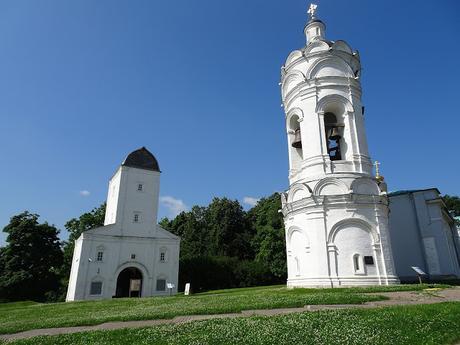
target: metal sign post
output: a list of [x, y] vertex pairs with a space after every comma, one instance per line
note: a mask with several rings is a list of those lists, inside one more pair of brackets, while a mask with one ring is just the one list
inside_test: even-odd
[[174, 289], [175, 285], [172, 283], [167, 283], [167, 287], [169, 290], [169, 294], [171, 297], [172, 293], [172, 289]]
[[414, 266], [410, 267], [415, 271], [418, 277], [420, 285], [421, 283], [422, 285], [422, 276], [426, 276], [427, 275], [423, 270], [418, 267]]

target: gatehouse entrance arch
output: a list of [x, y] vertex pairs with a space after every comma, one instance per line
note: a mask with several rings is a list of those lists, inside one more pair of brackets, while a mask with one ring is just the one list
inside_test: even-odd
[[117, 280], [116, 297], [141, 297], [142, 285], [143, 281], [142, 276], [142, 272], [138, 269], [134, 267], [129, 267], [122, 270], [119, 274]]

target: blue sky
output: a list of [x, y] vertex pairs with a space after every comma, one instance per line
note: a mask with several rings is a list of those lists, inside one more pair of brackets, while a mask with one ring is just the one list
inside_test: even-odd
[[[283, 1], [251, 0], [217, 1], [213, 0], [135, 1], [84, 0], [76, 1], [39, 1], [5, 0], [0, 2], [0, 192], [0, 227], [6, 226], [11, 216], [25, 210], [37, 213], [61, 229], [66, 221], [102, 203], [105, 199], [108, 179], [130, 151], [145, 145], [155, 154], [162, 170], [160, 216], [170, 215], [176, 210], [198, 204], [205, 205], [215, 196], [225, 196], [245, 202], [287, 188], [287, 148], [278, 82], [281, 66], [289, 52], [304, 45], [303, 31], [308, 3], [300, 0]], [[317, 15], [327, 24], [327, 39], [343, 39], [360, 52], [363, 67], [362, 80], [368, 140], [372, 158], [382, 162], [381, 169], [391, 190], [436, 187], [443, 193], [460, 194], [459, 174], [458, 131], [460, 4], [456, 1], [344, 1], [320, 0]]]

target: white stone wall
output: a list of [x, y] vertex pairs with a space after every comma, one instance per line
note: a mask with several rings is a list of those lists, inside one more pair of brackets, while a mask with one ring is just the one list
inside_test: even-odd
[[[170, 290], [156, 291], [156, 279], [163, 279], [174, 284], [175, 288], [171, 292], [176, 294], [178, 282], [179, 248], [176, 238], [164, 238], [120, 237], [101, 235], [94, 233], [85, 232], [77, 242], [76, 248], [81, 247], [80, 255], [75, 252], [72, 266], [71, 287], [68, 291], [67, 301], [78, 300], [111, 298], [115, 295], [118, 275], [124, 268], [134, 267], [142, 271], [142, 297], [170, 294]], [[102, 281], [102, 295], [90, 295], [90, 287], [92, 281]], [[166, 262], [160, 262], [160, 249], [166, 249]], [[97, 261], [97, 255], [98, 251], [103, 251], [103, 261]], [[96, 229], [104, 232], [104, 227]], [[135, 258], [131, 259], [133, 253]]]
[[438, 191], [434, 189], [402, 192], [390, 195], [390, 231], [397, 275], [403, 280], [418, 280], [417, 276], [410, 266], [418, 266], [434, 279], [452, 276], [460, 277], [459, 257], [460, 249], [460, 241], [453, 220], [444, 210], [444, 206]]
[[[386, 195], [380, 189], [372, 173], [372, 166], [368, 151], [361, 97], [359, 53], [353, 51], [345, 41], [332, 42], [325, 39], [325, 25], [321, 22], [313, 22], [306, 25], [307, 46], [290, 54], [281, 72], [281, 92], [285, 111], [288, 142], [290, 188], [282, 197], [285, 221], [288, 264], [288, 286], [328, 286], [390, 284], [398, 283], [395, 273], [388, 229], [388, 211]], [[328, 153], [324, 117], [327, 112], [333, 113], [341, 127], [341, 160], [332, 161]], [[297, 129], [301, 131], [302, 149], [291, 147]], [[364, 264], [364, 256], [372, 256], [373, 264]]]

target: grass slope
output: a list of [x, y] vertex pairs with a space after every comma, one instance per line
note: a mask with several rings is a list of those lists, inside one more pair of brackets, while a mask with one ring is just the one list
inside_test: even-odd
[[114, 344], [178, 344], [243, 344], [247, 345], [258, 344], [358, 344], [450, 344], [460, 339], [460, 302], [452, 302], [432, 305], [404, 306], [368, 309], [333, 310], [269, 317], [256, 317], [232, 319], [219, 319], [176, 325], [168, 325], [139, 329], [124, 329], [112, 331], [97, 331], [64, 335], [40, 337], [14, 342], [15, 345], [82, 344]]
[[277, 286], [213, 291], [186, 297], [181, 295], [169, 297], [161, 297], [134, 299], [118, 299], [110, 300], [44, 304], [17, 303], [0, 305], [0, 334], [13, 333], [30, 329], [99, 324], [104, 322], [111, 321], [142, 320], [171, 318], [181, 315], [227, 313], [250, 309], [267, 309], [287, 307], [299, 307], [310, 304], [356, 304], [385, 299], [381, 296], [363, 294], [367, 292], [372, 292], [423, 289], [427, 285], [402, 285], [400, 286], [361, 288], [327, 289], [287, 289], [283, 286]]

